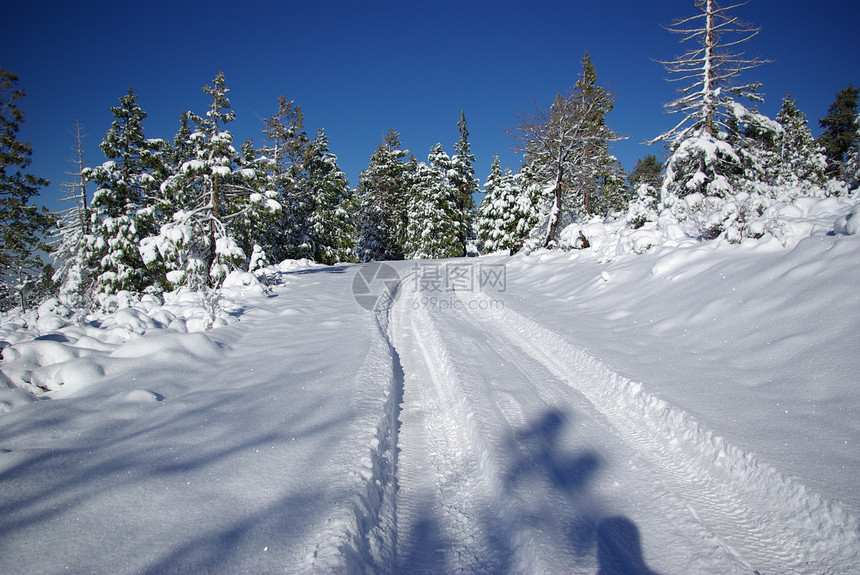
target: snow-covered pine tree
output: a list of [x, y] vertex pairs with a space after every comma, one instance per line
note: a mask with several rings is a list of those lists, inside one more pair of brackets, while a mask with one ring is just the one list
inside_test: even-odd
[[42, 239], [49, 228], [55, 223], [54, 218], [45, 208], [39, 208], [29, 203], [41, 188], [50, 184], [47, 180], [25, 172], [31, 163], [32, 148], [29, 144], [18, 140], [18, 134], [25, 115], [16, 102], [25, 96], [24, 90], [17, 88], [18, 76], [0, 68], [0, 310], [22, 303], [24, 287], [34, 282], [43, 266], [41, 259], [38, 254], [39, 250], [52, 251]]
[[843, 176], [851, 191], [860, 188], [860, 113], [854, 121], [858, 127], [852, 143], [849, 148], [842, 168]]
[[823, 186], [825, 181], [826, 159], [823, 148], [816, 142], [809, 128], [806, 115], [798, 109], [796, 100], [787, 94], [783, 99], [781, 108], [775, 119], [783, 127], [782, 137], [779, 142], [779, 161], [777, 177], [777, 185], [799, 188], [805, 191], [805, 195], [815, 195], [818, 187]]
[[662, 183], [662, 171], [663, 167], [655, 155], [651, 154], [639, 159], [628, 176], [628, 184], [633, 193], [627, 209], [627, 220], [634, 229], [642, 227], [645, 223], [658, 220], [657, 205], [660, 195], [659, 190]]
[[682, 120], [677, 125], [654, 140], [668, 142], [673, 153], [668, 162], [663, 188], [664, 204], [673, 205], [676, 199], [693, 194], [722, 197], [732, 194], [729, 176], [740, 170], [740, 159], [724, 136], [728, 132], [727, 119], [735, 99], [746, 99], [759, 103], [761, 99], [757, 92], [760, 82], [737, 82], [742, 73], [763, 63], [760, 58], [748, 58], [732, 49], [756, 36], [759, 30], [741, 22], [727, 12], [737, 6], [721, 7], [716, 0], [695, 0], [699, 14], [676, 21], [668, 31], [683, 35], [682, 41], [693, 41], [698, 45], [683, 55], [663, 64], [672, 76], [670, 80], [687, 83], [679, 90], [680, 96], [666, 105], [667, 111], [682, 114]]
[[473, 196], [478, 190], [478, 182], [475, 176], [475, 170], [473, 166], [475, 159], [471, 152], [471, 146], [469, 142], [469, 132], [466, 125], [465, 111], [461, 111], [461, 115], [458, 122], [459, 138], [454, 147], [455, 155], [451, 158], [452, 168], [449, 178], [452, 184], [457, 190], [457, 211], [461, 214], [457, 217], [461, 222], [461, 228], [457, 235], [463, 247], [462, 257], [467, 255], [469, 242], [473, 239], [472, 232], [474, 221], [474, 201]]
[[305, 237], [303, 247], [315, 261], [330, 265], [340, 262], [355, 261], [354, 230], [350, 215], [344, 206], [350, 200], [351, 192], [346, 175], [339, 168], [336, 156], [329, 150], [328, 139], [321, 126], [307, 149], [304, 160], [305, 178], [300, 181], [304, 196], [309, 200], [309, 212], [305, 224]]
[[399, 133], [390, 129], [382, 143], [375, 151], [371, 157], [368, 168], [360, 174], [358, 190], [359, 197], [358, 256], [361, 261], [403, 259], [405, 251], [404, 245], [407, 233], [409, 188], [407, 168], [402, 161], [410, 152], [400, 149]]
[[781, 163], [779, 149], [783, 136], [783, 128], [779, 123], [756, 111], [748, 109], [738, 102], [728, 102], [729, 110], [726, 121], [727, 131], [724, 135], [725, 141], [729, 143], [740, 161], [738, 168], [727, 176], [733, 192], [752, 192], [767, 196], [770, 189], [776, 185]]
[[156, 179], [149, 173], [153, 158], [158, 152], [160, 142], [146, 140], [142, 124], [147, 114], [137, 105], [137, 95], [130, 88], [126, 95], [119, 97], [120, 106], [110, 107], [114, 119], [100, 146], [107, 161], [97, 167], [84, 169], [84, 177], [97, 185], [91, 204], [91, 224], [87, 250], [89, 257], [87, 265], [99, 272], [95, 275], [92, 287], [95, 296], [115, 294], [124, 290], [140, 292], [153, 283], [138, 250], [141, 239], [152, 233], [153, 218], [146, 201], [148, 195], [157, 185]]
[[193, 153], [191, 159], [184, 162], [177, 173], [162, 184], [162, 191], [177, 198], [177, 209], [170, 222], [161, 227], [160, 234], [146, 239], [141, 248], [147, 262], [163, 262], [164, 268], [170, 270], [166, 278], [169, 285], [184, 284], [197, 287], [218, 285], [230, 270], [246, 264], [246, 255], [239, 245], [237, 227], [271, 217], [282, 209], [273, 191], [259, 191], [263, 170], [253, 161], [244, 165], [232, 144], [233, 136], [224, 126], [236, 117], [230, 107], [224, 75], [220, 71], [210, 86], [204, 86], [203, 91], [213, 99], [205, 117], [190, 115], [197, 128], [189, 137]]
[[414, 183], [409, 197], [406, 254], [409, 259], [435, 259], [462, 256], [459, 233], [462, 226], [458, 206], [458, 191], [450, 181], [451, 159], [443, 150], [441, 144], [437, 144], [431, 148], [428, 158], [428, 164], [418, 164]]
[[282, 206], [277, 223], [261, 236], [261, 244], [275, 261], [291, 258], [303, 257], [299, 247], [303, 240], [305, 221], [307, 214], [307, 207], [299, 187], [299, 180], [307, 175], [303, 171], [303, 163], [309, 139], [303, 128], [303, 115], [301, 107], [282, 95], [279, 99], [277, 112], [265, 120], [265, 126], [263, 130], [266, 140], [261, 152], [267, 158], [266, 169], [267, 182], [266, 189], [277, 193], [277, 198]]
[[521, 220], [526, 216], [520, 212], [520, 191], [516, 184], [516, 177], [508, 167], [503, 174], [498, 156], [496, 156], [491, 167], [491, 171], [484, 185], [485, 195], [477, 210], [477, 237], [482, 253], [489, 253], [502, 250], [508, 250], [515, 251], [521, 247], [527, 235], [520, 235], [517, 230]]
[[647, 184], [653, 188], [658, 189], [662, 182], [662, 174], [663, 166], [654, 154], [650, 154], [638, 159], [634, 167], [630, 172], [628, 176], [628, 183], [633, 190], [638, 189], [641, 184]]

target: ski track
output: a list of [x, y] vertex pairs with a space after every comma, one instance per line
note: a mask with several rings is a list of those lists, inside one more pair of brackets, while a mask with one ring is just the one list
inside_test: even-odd
[[[620, 524], [618, 504], [599, 483], [603, 469], [621, 466], [626, 477], [635, 477], [638, 486], [627, 495], [648, 527], [677, 537], [681, 551], [674, 557], [652, 558], [632, 557], [642, 571], [651, 560], [658, 569], [746, 573], [848, 573], [858, 564], [858, 522], [840, 504], [826, 501], [698, 425], [689, 415], [650, 394], [556, 333], [507, 308], [474, 312], [429, 310], [404, 293], [402, 279], [400, 294], [380, 328], [386, 329], [394, 362], [401, 371], [402, 406], [387, 413], [400, 419], [394, 434], [399, 448], [392, 466], [397, 479], [393, 517], [387, 521], [396, 532], [383, 539], [395, 545], [387, 563], [394, 572], [497, 573], [593, 572], [610, 566], [598, 540], [603, 519], [610, 516]], [[595, 444], [614, 440], [624, 444], [624, 457], [607, 462]], [[489, 303], [483, 295], [469, 293], [469, 297]], [[571, 440], [568, 436], [576, 426], [580, 436]]]

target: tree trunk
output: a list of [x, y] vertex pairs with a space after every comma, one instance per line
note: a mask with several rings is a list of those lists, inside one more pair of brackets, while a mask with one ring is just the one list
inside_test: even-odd
[[219, 184], [218, 175], [213, 176], [210, 199], [211, 207], [211, 216], [209, 230], [210, 242], [207, 265], [207, 284], [211, 283], [211, 271], [216, 259], [216, 251], [217, 223], [219, 216]]
[[556, 238], [561, 218], [562, 210], [562, 202], [564, 186], [562, 181], [559, 179], [555, 187], [554, 194], [554, 203], [550, 217], [550, 223], [548, 232], [544, 247], [548, 247]]

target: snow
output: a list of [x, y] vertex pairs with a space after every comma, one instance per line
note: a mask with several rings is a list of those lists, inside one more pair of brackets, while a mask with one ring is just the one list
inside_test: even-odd
[[[32, 312], [5, 314], [0, 322], [0, 573], [276, 572], [759, 573], [849, 573], [860, 563], [860, 393], [857, 389], [860, 261], [855, 202], [826, 197], [782, 205], [785, 235], [735, 243], [694, 239], [673, 221], [650, 222], [619, 235], [612, 222], [582, 222], [560, 234], [568, 244], [585, 235], [590, 247], [468, 259], [388, 263], [401, 279], [394, 302], [382, 297], [371, 312], [352, 297], [358, 265], [321, 266], [303, 259], [227, 275], [218, 292], [175, 291], [160, 296], [117, 294], [114, 313], [87, 314], [50, 299]], [[441, 281], [416, 281], [418, 271]], [[374, 287], [394, 290], [390, 279]]]

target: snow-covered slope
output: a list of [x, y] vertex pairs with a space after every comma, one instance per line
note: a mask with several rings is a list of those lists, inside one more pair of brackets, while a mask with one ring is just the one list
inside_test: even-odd
[[[284, 572], [587, 573], [850, 573], [860, 562], [860, 424], [860, 339], [860, 237], [831, 234], [825, 221], [848, 216], [850, 205], [834, 212], [824, 202], [789, 248], [773, 240], [741, 244], [670, 241], [646, 254], [608, 257], [597, 241], [590, 250], [375, 266], [322, 267], [290, 261], [262, 272], [267, 288], [248, 276], [235, 275], [219, 299], [176, 295], [170, 302], [145, 301], [111, 315], [87, 319], [51, 303], [36, 317], [4, 317], [0, 394], [0, 573]], [[367, 306], [390, 289], [398, 297]]]

